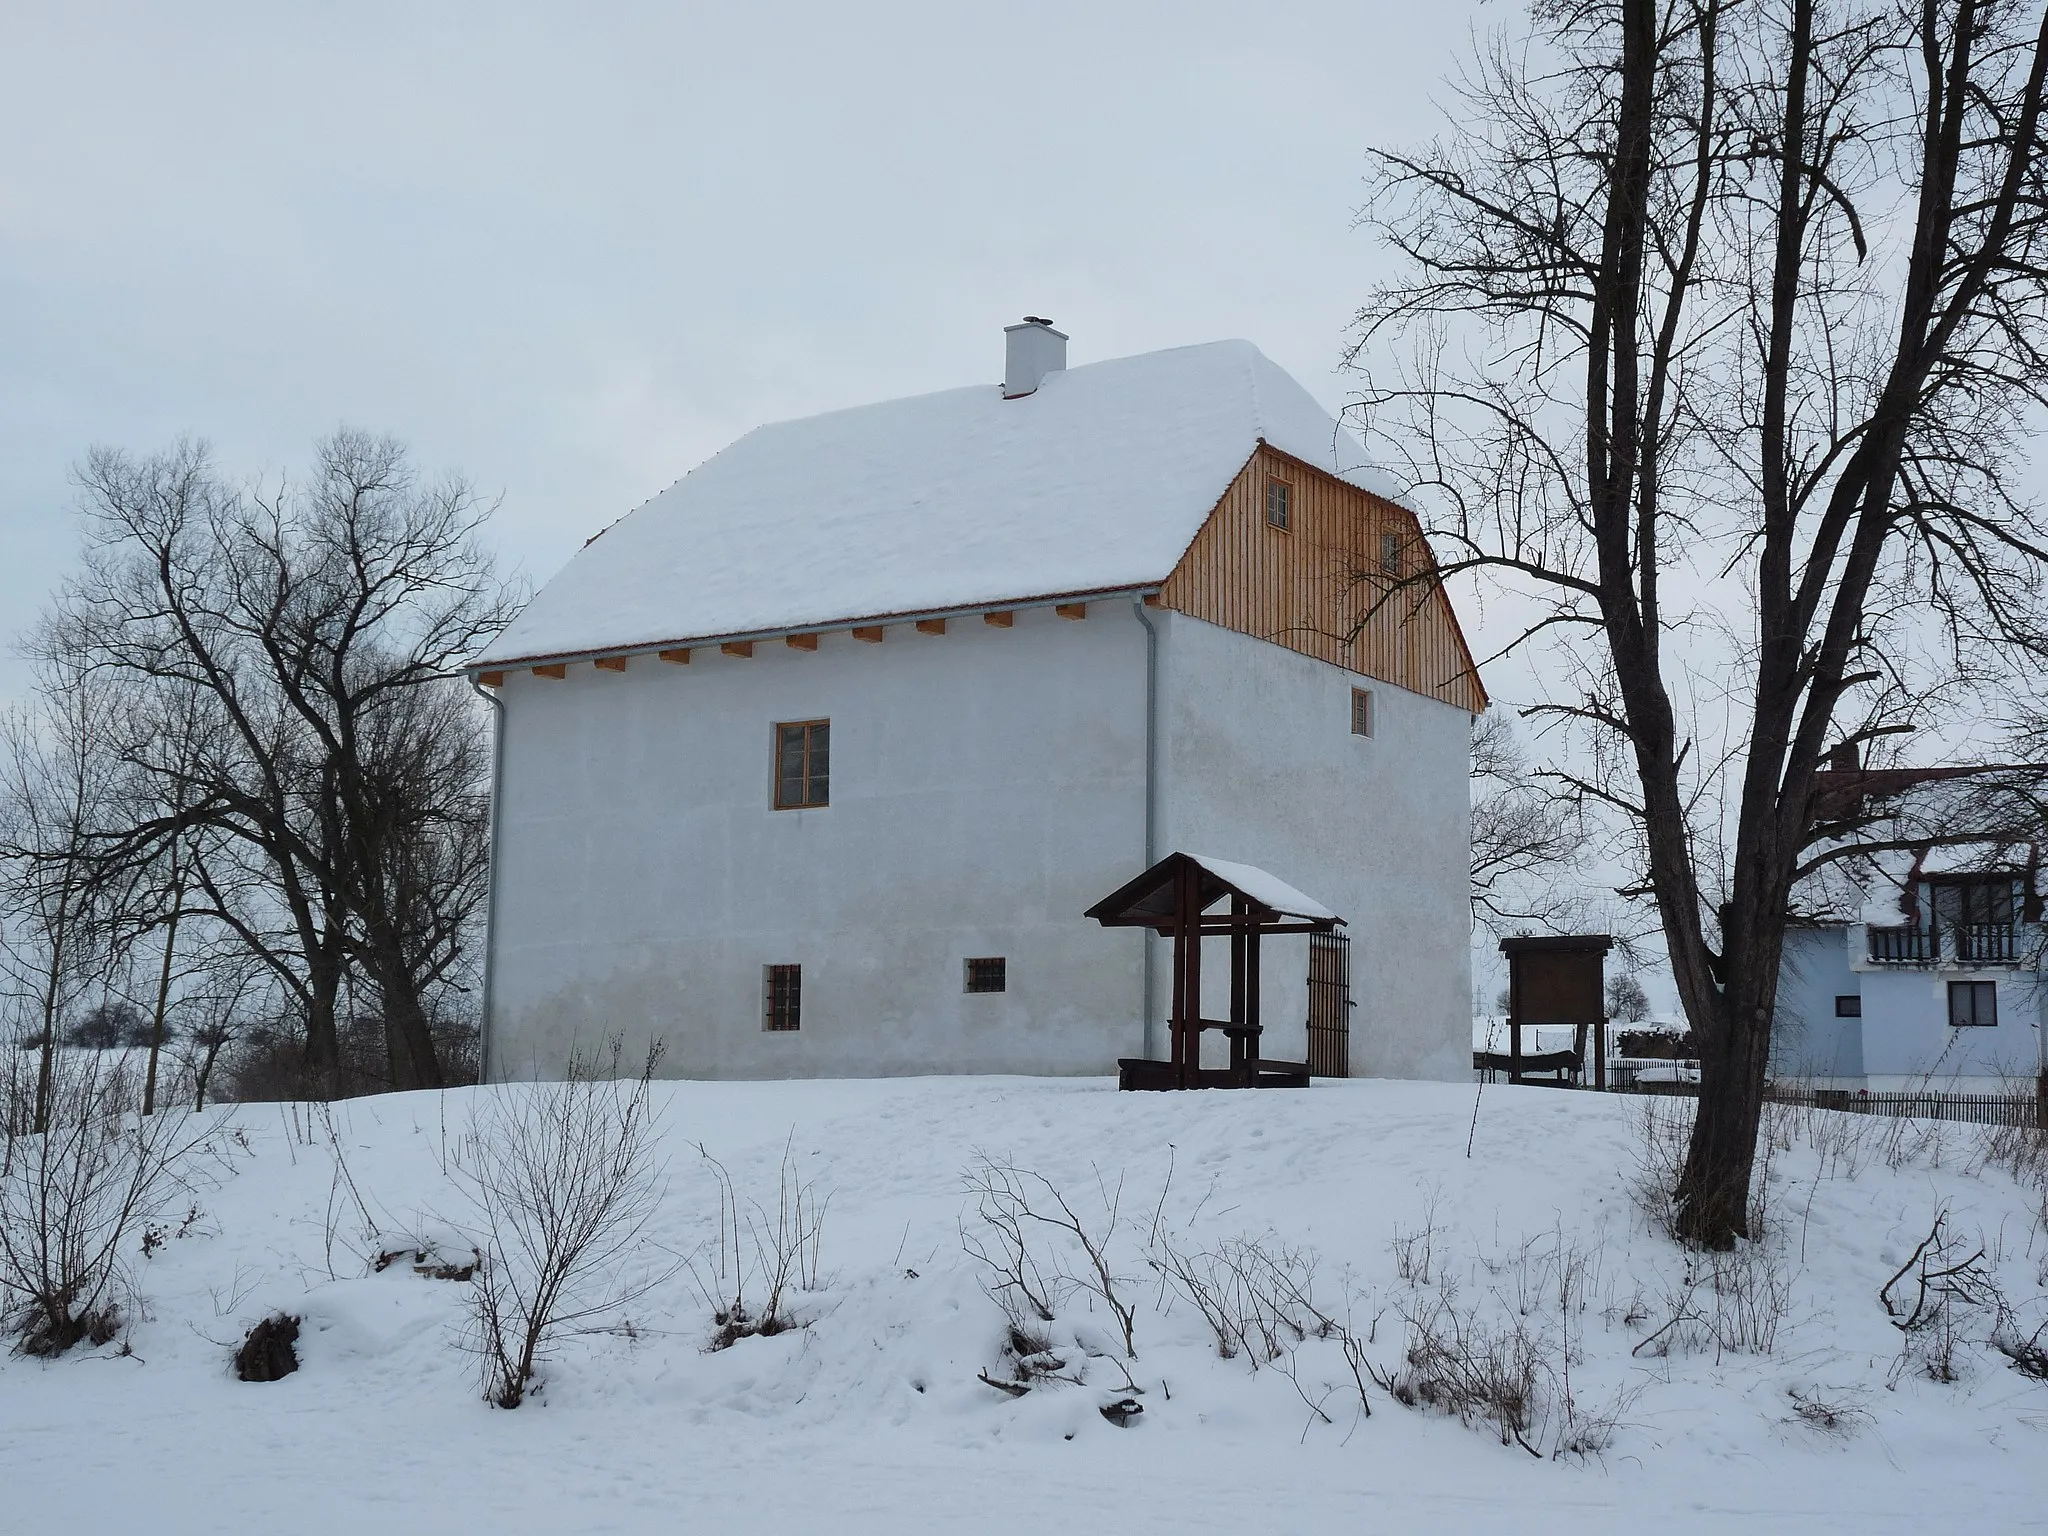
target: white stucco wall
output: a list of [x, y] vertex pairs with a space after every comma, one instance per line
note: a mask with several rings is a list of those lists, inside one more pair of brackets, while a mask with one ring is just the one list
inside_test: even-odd
[[1851, 969], [1845, 924], [1793, 927], [1786, 932], [1772, 1036], [1772, 1071], [1778, 1077], [1809, 1081], [1820, 1087], [1861, 1087], [1864, 1073], [1861, 1018], [1836, 1016], [1836, 997], [1860, 994], [1862, 978]]
[[[2018, 967], [1977, 970], [1880, 964], [1869, 960], [1867, 930], [1863, 924], [1836, 924], [1792, 929], [1787, 936], [1773, 1036], [1773, 1074], [1812, 1081], [1815, 1086], [1891, 1091], [2001, 1092], [2038, 1071], [2044, 1008], [2048, 1008], [2048, 978]], [[1955, 1028], [1948, 1023], [1948, 984], [1957, 981], [1990, 981], [1998, 988], [1998, 1026]], [[1860, 996], [1861, 1017], [1843, 1019], [1833, 1015], [1834, 997], [1843, 993]]]
[[[1987, 1091], [2007, 1082], [2031, 1079], [2037, 1070], [2043, 982], [2037, 974], [2011, 969], [1974, 971], [1870, 968], [1861, 972], [1863, 998], [1863, 1059], [1871, 1090], [1948, 1086], [1954, 1080], [1962, 1091]], [[1948, 982], [1967, 980], [1991, 981], [1996, 984], [1999, 1024], [1995, 1027], [1952, 1027], [1948, 1021]]]
[[[1465, 711], [1177, 613], [1162, 613], [1162, 853], [1177, 849], [1260, 865], [1344, 916], [1351, 939], [1353, 1075], [1465, 1080], [1470, 1076], [1470, 717]], [[1306, 938], [1267, 940], [1265, 955], [1265, 1052], [1298, 1061], [1306, 1056]], [[1227, 948], [1219, 939], [1205, 953], [1205, 1012], [1217, 1017], [1227, 1006]], [[1376, 719], [1371, 738], [1351, 735], [1352, 687], [1372, 689]], [[1158, 1009], [1168, 1006], [1163, 959]], [[1221, 1061], [1222, 1041], [1207, 1046]]]
[[[699, 649], [686, 667], [636, 657], [622, 674], [576, 664], [565, 679], [507, 678], [492, 979], [491, 1069], [496, 1078], [558, 1075], [572, 1050], [621, 1034], [630, 1053], [660, 1037], [672, 1075], [730, 1077], [968, 1072], [1103, 1073], [1142, 1049], [1143, 936], [1086, 921], [1083, 910], [1144, 868], [1145, 631], [1126, 604], [1095, 603], [1079, 623], [1029, 609], [1007, 630], [956, 619], [943, 637], [891, 625], [879, 646], [828, 633], [813, 653], [762, 643], [748, 660]], [[1468, 1072], [1469, 717], [1461, 710], [1160, 609], [1160, 854], [1180, 849], [1260, 864], [1344, 914], [1352, 937], [1352, 1070], [1359, 1075], [1461, 1078]], [[772, 725], [817, 717], [832, 721], [831, 805], [818, 811], [771, 809]], [[1307, 940], [1268, 941], [1265, 972], [1267, 1055], [1305, 1056]], [[803, 1028], [773, 1034], [762, 1029], [764, 966], [803, 965]], [[983, 954], [1008, 958], [1006, 994], [965, 995], [962, 961]], [[1209, 946], [1209, 1013], [1227, 1008], [1227, 948]], [[1350, 734], [1352, 685], [1373, 687], [1376, 735]], [[1168, 993], [1163, 953], [1157, 960], [1160, 1052]]]
[[[1011, 630], [955, 619], [942, 637], [890, 625], [880, 646], [829, 633], [811, 653], [763, 643], [750, 660], [699, 650], [687, 667], [636, 658], [623, 674], [572, 665], [566, 680], [508, 677], [493, 979], [492, 1072], [500, 1078], [558, 1074], [573, 1042], [622, 1033], [631, 1049], [662, 1036], [673, 1075], [735, 1077], [963, 1072], [1104, 1073], [1140, 1047], [1141, 937], [1085, 922], [1081, 911], [1141, 869], [1143, 853], [1145, 635], [1128, 608], [1096, 603], [1079, 623], [1044, 610], [1020, 611]], [[832, 721], [831, 806], [816, 811], [771, 809], [772, 724], [822, 717]], [[762, 1029], [764, 965], [803, 965], [803, 1029], [772, 1034]], [[982, 954], [1008, 957], [1008, 993], [965, 996], [961, 962]]]

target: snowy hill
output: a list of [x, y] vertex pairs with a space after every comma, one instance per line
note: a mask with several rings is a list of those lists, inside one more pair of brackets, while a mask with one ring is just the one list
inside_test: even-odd
[[[1752, 1254], [1691, 1262], [1658, 1233], [1627, 1172], [1671, 1155], [1673, 1103], [1490, 1086], [1475, 1107], [1472, 1087], [1358, 1081], [1294, 1092], [1119, 1095], [1101, 1081], [925, 1080], [654, 1085], [666, 1193], [619, 1273], [659, 1280], [604, 1331], [568, 1338], [518, 1411], [487, 1407], [464, 1339], [466, 1283], [418, 1275], [409, 1256], [371, 1272], [391, 1233], [450, 1256], [475, 1216], [446, 1163], [475, 1107], [509, 1088], [352, 1101], [323, 1119], [299, 1106], [240, 1106], [226, 1116], [229, 1140], [132, 1264], [140, 1307], [122, 1340], [57, 1359], [0, 1361], [0, 1465], [11, 1531], [512, 1532], [1329, 1531], [2012, 1531], [2039, 1519], [2048, 1391], [1989, 1345], [1993, 1313], [1959, 1304], [1948, 1317], [1950, 1383], [1930, 1379], [1925, 1329], [1907, 1355], [1878, 1293], [1928, 1234], [1938, 1209], [2026, 1328], [2041, 1321], [2048, 1261], [2039, 1190], [1984, 1159], [1978, 1130], [1798, 1112], [1777, 1122], [1767, 1181], [1769, 1240]], [[1133, 1359], [1104, 1300], [1058, 1281], [1038, 1372], [1018, 1363], [1005, 1320], [962, 1236], [993, 1246], [963, 1179], [982, 1159], [1047, 1180], [1106, 1248], [1115, 1291], [1133, 1310]], [[785, 1162], [824, 1205], [816, 1287], [794, 1292], [791, 1330], [712, 1350], [721, 1182], [703, 1147], [772, 1226]], [[1255, 1346], [1228, 1359], [1174, 1269], [1227, 1286], [1265, 1262], [1306, 1292], [1272, 1359]], [[1473, 1358], [1522, 1359], [1530, 1392], [1521, 1429], [1438, 1410], [1460, 1341]], [[276, 1310], [302, 1318], [297, 1373], [264, 1385], [236, 1381], [229, 1358], [251, 1325]], [[1041, 1227], [1036, 1258], [1085, 1278], [1085, 1255]], [[1101, 1409], [1128, 1398], [1143, 1411], [1120, 1428]], [[1368, 1376], [1362, 1414], [1345, 1332]], [[1439, 1357], [1405, 1360], [1423, 1338]]]

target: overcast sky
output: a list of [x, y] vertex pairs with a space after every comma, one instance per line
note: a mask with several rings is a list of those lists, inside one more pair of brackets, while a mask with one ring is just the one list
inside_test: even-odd
[[[73, 556], [70, 467], [95, 442], [146, 450], [198, 433], [241, 473], [303, 465], [313, 438], [342, 422], [400, 434], [428, 468], [457, 467], [504, 502], [493, 532], [508, 565], [542, 581], [589, 535], [758, 422], [1000, 377], [1002, 326], [1027, 312], [1055, 317], [1077, 362], [1229, 336], [1250, 337], [1332, 407], [1348, 390], [1336, 369], [1346, 323], [1378, 267], [1372, 237], [1352, 228], [1367, 145], [1414, 141], [1476, 13], [1468, 3], [852, 5], [112, 5], [13, 2], [0, 55], [0, 577], [0, 628], [18, 633]], [[23, 682], [13, 660], [0, 665], [0, 697]]]

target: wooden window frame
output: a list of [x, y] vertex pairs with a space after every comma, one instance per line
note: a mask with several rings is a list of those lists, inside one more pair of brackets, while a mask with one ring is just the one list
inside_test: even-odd
[[[970, 994], [1007, 993], [1007, 958], [1003, 956], [969, 957], [963, 961], [963, 992]], [[985, 984], [993, 979], [994, 985]]]
[[1283, 533], [1292, 533], [1292, 483], [1276, 476], [1268, 476], [1266, 480], [1265, 501], [1265, 519], [1267, 526]]
[[1350, 732], [1355, 737], [1370, 739], [1374, 737], [1377, 724], [1373, 690], [1354, 686], [1351, 690]]
[[[775, 810], [801, 810], [827, 808], [830, 803], [830, 718], [817, 719], [775, 722], [771, 730], [771, 798]], [[784, 732], [793, 730], [803, 730], [803, 761], [799, 779], [799, 798], [792, 800], [785, 798], [782, 762]], [[814, 733], [824, 732], [825, 768], [820, 772], [812, 767]], [[821, 780], [824, 792], [813, 800], [812, 795]]]
[[801, 1032], [802, 998], [801, 963], [767, 964], [763, 968], [763, 1032], [788, 1033]]
[[[1953, 1028], [1996, 1028], [1998, 1024], [1996, 983], [1992, 981], [1965, 980], [1948, 982], [1948, 1025]], [[1967, 1022], [1959, 1021], [1957, 1015], [1957, 1002], [1959, 989], [1968, 989], [1970, 1017]], [[1989, 1000], [1989, 1018], [1983, 1017], [1978, 1006], [1979, 1000]]]

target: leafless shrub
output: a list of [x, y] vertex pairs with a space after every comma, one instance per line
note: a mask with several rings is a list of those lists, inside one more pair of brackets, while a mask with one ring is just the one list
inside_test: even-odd
[[[824, 1217], [829, 1197], [820, 1195], [797, 1169], [792, 1144], [786, 1144], [780, 1168], [776, 1206], [772, 1216], [757, 1200], [742, 1207], [726, 1168], [700, 1145], [698, 1150], [718, 1186], [719, 1233], [716, 1262], [691, 1263], [692, 1276], [712, 1309], [715, 1330], [709, 1348], [725, 1349], [745, 1337], [770, 1337], [801, 1325], [792, 1308], [791, 1288], [817, 1289]], [[758, 1283], [758, 1301], [748, 1302], [749, 1285]]]
[[1989, 1314], [1995, 1321], [1990, 1331], [2016, 1338], [2016, 1333], [1999, 1327], [2011, 1316], [1992, 1271], [1985, 1265], [1986, 1253], [1981, 1242], [1973, 1244], [1949, 1230], [1946, 1207], [1937, 1209], [1929, 1233], [1879, 1291], [1879, 1299], [1893, 1325], [1904, 1335], [1900, 1357], [1893, 1371], [1893, 1381], [1910, 1368], [1940, 1383], [1953, 1383], [1961, 1378], [1958, 1350], [1968, 1342], [1967, 1328], [1974, 1315]]
[[[1286, 1376], [1316, 1420], [1333, 1422], [1326, 1406], [1332, 1396], [1355, 1397], [1360, 1417], [1372, 1416], [1366, 1384], [1371, 1374], [1365, 1344], [1351, 1325], [1348, 1300], [1343, 1317], [1317, 1291], [1318, 1258], [1312, 1250], [1288, 1246], [1273, 1238], [1234, 1237], [1208, 1250], [1190, 1252], [1177, 1246], [1168, 1234], [1155, 1230], [1149, 1260], [1174, 1293], [1194, 1307], [1208, 1325], [1222, 1359], [1245, 1359], [1254, 1373], [1266, 1365]], [[1313, 1339], [1336, 1342], [1349, 1378], [1348, 1389], [1341, 1379], [1313, 1394], [1303, 1378], [1299, 1347]]]
[[449, 1160], [449, 1171], [469, 1200], [477, 1251], [483, 1256], [469, 1295], [473, 1348], [481, 1355], [484, 1397], [501, 1408], [518, 1408], [536, 1380], [536, 1368], [569, 1333], [607, 1331], [618, 1311], [669, 1277], [674, 1268], [631, 1267], [630, 1261], [665, 1187], [665, 1163], [657, 1156], [650, 1084], [661, 1050], [653, 1048], [636, 1078], [620, 1079], [618, 1042], [612, 1042], [608, 1076], [589, 1061], [574, 1062], [569, 1080], [495, 1093], [479, 1100]]
[[[2034, 1233], [2048, 1240], [2048, 1122], [2031, 1126], [2007, 1125], [1987, 1128], [1968, 1167], [1971, 1172], [1980, 1174], [1989, 1167], [2001, 1170], [2032, 1195], [2035, 1202]], [[2048, 1252], [2044, 1252], [2039, 1274], [2039, 1284], [2048, 1289]]]
[[1792, 1420], [1820, 1433], [1844, 1440], [1851, 1438], [1859, 1425], [1869, 1419], [1869, 1414], [1852, 1395], [1834, 1391], [1822, 1396], [1822, 1390], [1810, 1386], [1792, 1387], [1787, 1393], [1793, 1405]]
[[1441, 1192], [1432, 1190], [1424, 1206], [1421, 1225], [1413, 1230], [1406, 1230], [1396, 1225], [1391, 1243], [1398, 1278], [1412, 1286], [1425, 1286], [1431, 1284], [1435, 1259], [1436, 1220]]
[[2014, 1369], [2038, 1381], [2048, 1382], [2048, 1320], [2027, 1333], [2008, 1309], [2002, 1311], [1991, 1338], [1992, 1346], [2006, 1356]]
[[1792, 1308], [1792, 1279], [1774, 1239], [1739, 1241], [1729, 1251], [1688, 1253], [1682, 1280], [1664, 1299], [1660, 1307], [1667, 1319], [1634, 1347], [1634, 1355], [1657, 1357], [1686, 1353], [1770, 1355], [1775, 1349], [1779, 1330]]
[[1404, 1312], [1409, 1334], [1401, 1368], [1394, 1373], [1374, 1373], [1379, 1385], [1398, 1401], [1410, 1407], [1427, 1407], [1454, 1414], [1466, 1423], [1483, 1422], [1495, 1428], [1503, 1445], [1519, 1444], [1534, 1457], [1542, 1454], [1528, 1437], [1538, 1415], [1538, 1349], [1533, 1335], [1518, 1319], [1495, 1325], [1439, 1294]]
[[118, 1328], [119, 1300], [129, 1287], [124, 1256], [132, 1237], [137, 1244], [175, 1193], [189, 1193], [190, 1167], [218, 1129], [213, 1119], [181, 1112], [142, 1117], [133, 1077], [95, 1052], [57, 1052], [47, 1082], [48, 1130], [7, 1136], [0, 1144], [0, 1307], [22, 1353], [43, 1356], [60, 1355], [82, 1340], [104, 1344]]
[[[1128, 1278], [1116, 1275], [1109, 1249], [1120, 1228], [1121, 1181], [1113, 1188], [1097, 1180], [1103, 1216], [1097, 1225], [1083, 1219], [1065, 1195], [1043, 1175], [979, 1153], [964, 1177], [965, 1190], [974, 1199], [979, 1228], [963, 1225], [963, 1247], [986, 1271], [985, 1285], [1015, 1325], [1022, 1317], [1052, 1322], [1063, 1294], [1082, 1293], [1103, 1304], [1117, 1322], [1126, 1359], [1135, 1359], [1135, 1312]], [[1035, 1246], [1033, 1238], [1045, 1239], [1047, 1247]]]
[[1634, 1148], [1635, 1168], [1628, 1187], [1632, 1200], [1657, 1229], [1668, 1234], [1673, 1231], [1675, 1194], [1685, 1161], [1696, 1110], [1695, 1100], [1675, 1096], [1645, 1095], [1635, 1105], [1636, 1133]]

